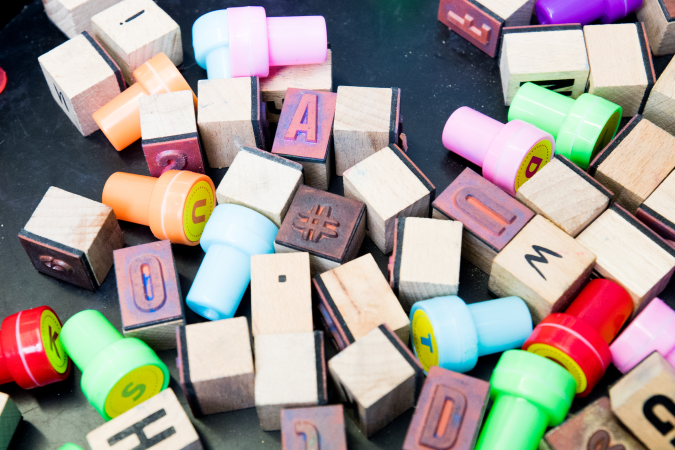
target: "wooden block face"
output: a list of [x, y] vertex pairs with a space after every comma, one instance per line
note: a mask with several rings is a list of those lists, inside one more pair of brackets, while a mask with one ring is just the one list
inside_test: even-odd
[[365, 203], [367, 210], [367, 233], [382, 252], [386, 254], [392, 252], [394, 241], [394, 222], [397, 217], [429, 217], [431, 203], [435, 196], [435, 188], [428, 179], [394, 143], [372, 155], [345, 172], [343, 179], [345, 197], [351, 198]]
[[281, 413], [282, 450], [304, 450], [308, 449], [335, 450], [347, 450], [343, 405], [331, 405], [308, 408], [284, 409]]
[[640, 22], [644, 23], [647, 33], [652, 52], [657, 56], [661, 55], [672, 54], [675, 50], [675, 3], [671, 0], [644, 0], [642, 8], [637, 13], [637, 17]]
[[122, 0], [43, 0], [43, 5], [46, 13], [49, 18], [68, 38], [72, 38], [85, 31], [91, 32], [91, 18], [98, 13], [107, 9]]
[[394, 292], [398, 297], [405, 311], [409, 312], [413, 304], [417, 301], [440, 296], [456, 295], [458, 291], [463, 227], [462, 222], [421, 218], [401, 218], [397, 220], [395, 235], [395, 245], [392, 257], [393, 265], [390, 269], [390, 284]]
[[389, 326], [406, 345], [409, 339], [410, 323], [407, 315], [380, 271], [371, 254], [367, 254], [316, 277], [312, 281], [319, 296], [319, 309], [324, 324], [338, 349], [343, 349], [383, 323]]
[[400, 131], [400, 88], [376, 88], [345, 86], [339, 86], [337, 90], [337, 97], [333, 132], [335, 153], [336, 175], [341, 176], [348, 169], [372, 155], [390, 143], [398, 143]]
[[500, 189], [467, 167], [438, 197], [433, 203], [433, 219], [451, 219], [463, 223], [462, 254], [465, 258], [485, 272], [489, 274], [495, 257], [534, 216], [533, 212]]
[[99, 44], [86, 32], [64, 43], [52, 50], [42, 55], [38, 59], [52, 96], [83, 136], [87, 136], [99, 129], [91, 115], [127, 88], [119, 67]]
[[499, 297], [518, 296], [524, 300], [532, 315], [533, 323], [537, 324], [547, 315], [564, 310], [586, 282], [595, 264], [596, 257], [591, 251], [541, 216], [536, 215], [494, 260], [489, 281], [489, 289]]
[[19, 424], [22, 418], [22, 416], [15, 404], [8, 395], [4, 393], [0, 393], [0, 448], [4, 449], [8, 448], [15, 431]]
[[549, 163], [520, 188], [516, 194], [516, 198], [532, 210], [548, 219], [571, 236], [575, 237], [607, 208], [614, 194], [565, 157], [557, 154]]
[[199, 450], [203, 449], [198, 436], [193, 426], [171, 388], [168, 388], [128, 411], [87, 434], [87, 441], [92, 450], [125, 450], [133, 448], [154, 449], [172, 449]]
[[636, 217], [662, 237], [667, 240], [675, 240], [675, 172], [672, 172], [647, 199], [637, 210]]
[[177, 364], [180, 376], [180, 382], [193, 414], [197, 416], [254, 407], [254, 369], [248, 325], [245, 317], [235, 318], [195, 324], [180, 327], [174, 332], [178, 345], [178, 353]]
[[229, 167], [237, 154], [242, 147], [248, 146], [260, 149], [265, 149], [263, 128], [265, 124], [262, 109], [258, 77], [246, 77], [214, 80], [199, 80], [198, 85], [198, 125], [209, 165], [213, 168]]
[[251, 256], [251, 302], [252, 332], [254, 337], [265, 334], [276, 334], [309, 332], [313, 331], [311, 284], [309, 254], [305, 252], [294, 252], [279, 254], [257, 255]]
[[180, 27], [172, 18], [151, 0], [124, 0], [91, 18], [93, 32], [120, 67], [127, 83], [131, 85], [135, 81], [132, 72], [144, 63], [159, 53], [163, 53], [177, 66], [183, 62], [183, 52]]
[[576, 98], [584, 92], [589, 74], [589, 67], [583, 31], [580, 25], [546, 25], [542, 26], [532, 26], [504, 28], [499, 60], [505, 104], [509, 105], [520, 86], [528, 81], [564, 95]]
[[[672, 134], [675, 133], [675, 63], [671, 61], [666, 68], [657, 81], [652, 90], [644, 110], [644, 117], [659, 127]], [[675, 42], [675, 21], [673, 21], [673, 33], [670, 40]], [[675, 44], [673, 50], [675, 53]], [[646, 5], [649, 0], [645, 1]]]
[[182, 294], [169, 240], [165, 240], [116, 250], [113, 253], [124, 336], [136, 337], [142, 340], [155, 350], [162, 350], [176, 347], [175, 334], [175, 326], [185, 324], [182, 302]]

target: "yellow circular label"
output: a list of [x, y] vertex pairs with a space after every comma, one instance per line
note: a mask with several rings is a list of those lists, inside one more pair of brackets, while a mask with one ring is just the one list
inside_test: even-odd
[[68, 358], [64, 350], [60, 340], [61, 328], [60, 322], [56, 315], [50, 310], [46, 310], [41, 313], [40, 324], [41, 336], [44, 349], [50, 363], [57, 373], [64, 374], [68, 367]]
[[213, 191], [211, 185], [205, 181], [200, 181], [193, 186], [188, 195], [185, 205], [183, 216], [183, 222], [185, 234], [188, 239], [193, 242], [199, 241], [203, 232], [205, 226], [215, 206]]
[[152, 365], [146, 365], [138, 368], [130, 372], [120, 379], [111, 390], [106, 399], [104, 407], [106, 413], [112, 418], [116, 417], [152, 397], [161, 391], [164, 380], [164, 376], [162, 370], [156, 366]]
[[412, 324], [413, 343], [417, 356], [425, 371], [429, 370], [431, 366], [438, 366], [438, 350], [435, 338], [433, 327], [426, 313], [423, 310], [419, 309], [414, 312]]
[[544, 344], [537, 343], [530, 346], [527, 351], [552, 360], [562, 366], [572, 375], [576, 382], [576, 393], [581, 393], [587, 388], [587, 380], [585, 374], [576, 362], [565, 353], [551, 346]]
[[546, 140], [542, 140], [532, 147], [523, 160], [517, 174], [514, 187], [516, 191], [527, 181], [550, 161], [552, 154], [552, 146], [550, 141]]

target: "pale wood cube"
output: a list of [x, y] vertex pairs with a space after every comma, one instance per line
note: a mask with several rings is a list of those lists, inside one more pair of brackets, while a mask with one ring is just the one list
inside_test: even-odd
[[[672, 134], [675, 134], [675, 63], [672, 59], [656, 82], [651, 92], [643, 113], [645, 118], [649, 120], [659, 127]], [[671, 40], [675, 42], [675, 34]], [[675, 24], [673, 32], [675, 33]]]
[[22, 415], [13, 401], [10, 396], [4, 393], [0, 393], [0, 450], [7, 450], [17, 427], [21, 421]]
[[637, 13], [638, 20], [645, 25], [649, 42], [653, 53], [658, 56], [675, 53], [675, 3], [669, 0], [643, 0], [643, 4], [641, 8]]
[[48, 17], [68, 38], [72, 38], [85, 31], [91, 32], [91, 18], [100, 12], [105, 10], [122, 0], [42, 0], [45, 11]]
[[675, 172], [672, 172], [644, 202], [637, 210], [636, 217], [648, 226], [666, 240], [675, 241]]

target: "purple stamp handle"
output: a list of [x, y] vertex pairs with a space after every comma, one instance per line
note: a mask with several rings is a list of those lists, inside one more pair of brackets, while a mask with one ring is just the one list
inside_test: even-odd
[[642, 5], [642, 0], [539, 0], [536, 5], [536, 14], [538, 19], [541, 24], [577, 24], [586, 25], [599, 19], [604, 24], [612, 23], [639, 9]]

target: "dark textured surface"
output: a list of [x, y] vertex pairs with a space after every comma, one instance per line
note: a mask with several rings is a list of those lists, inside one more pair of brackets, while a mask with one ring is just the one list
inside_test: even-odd
[[[0, 274], [0, 317], [44, 304], [52, 306], [63, 321], [86, 308], [99, 310], [120, 330], [120, 313], [113, 270], [99, 289], [93, 293], [36, 272], [16, 236], [50, 185], [99, 201], [105, 181], [115, 171], [149, 174], [139, 141], [120, 153], [114, 150], [100, 131], [84, 139], [52, 98], [36, 58], [67, 40], [47, 19], [39, 0], [34, 1], [0, 32], [0, 64], [8, 73], [8, 86], [0, 96]], [[441, 144], [441, 132], [448, 115], [465, 104], [500, 120], [506, 120], [497, 62], [437, 22], [438, 0], [317, 0], [298, 2], [289, 0], [261, 1], [269, 16], [320, 14], [326, 17], [333, 54], [333, 84], [401, 88], [401, 108], [411, 159], [441, 192], [466, 167], [466, 161], [449, 153]], [[104, 422], [85, 399], [79, 386], [81, 374], [76, 368], [73, 376], [61, 383], [25, 392], [12, 383], [0, 388], [15, 400], [25, 419], [19, 426], [11, 448], [32, 450], [53, 449], [68, 441], [85, 447], [85, 434]], [[261, 432], [255, 408], [241, 411], [211, 415], [193, 421], [206, 449], [280, 448], [280, 432]], [[181, 25], [185, 59], [180, 69], [196, 93], [197, 80], [205, 78], [205, 72], [195, 64], [191, 43], [191, 25], [200, 15], [218, 8], [247, 5], [244, 0], [222, 1], [159, 0], [158, 4]], [[350, 420], [346, 420], [349, 449], [400, 448], [413, 413], [411, 409], [368, 441]], [[459, 295], [470, 302], [488, 299], [487, 276], [463, 259]], [[201, 247], [172, 246], [184, 296], [187, 292], [203, 257]], [[147, 227], [121, 222], [127, 246], [155, 241]], [[176, 350], [160, 352], [172, 375], [171, 385], [188, 412], [187, 404], [177, 381]], [[573, 412], [607, 392], [607, 384], [618, 379], [618, 371], [613, 367], [588, 399], [575, 400]], [[470, 374], [488, 380], [499, 355], [485, 356]], [[372, 253], [384, 273], [387, 260], [367, 237], [360, 253]], [[247, 293], [237, 314], [250, 317], [250, 297]], [[657, 76], [663, 71], [671, 56], [654, 59]], [[675, 307], [672, 282], [661, 297]], [[342, 194], [342, 178], [334, 178], [330, 191]], [[217, 186], [226, 171], [207, 170]], [[201, 321], [191, 310], [186, 310], [188, 324]], [[335, 353], [327, 341], [327, 356]]]

